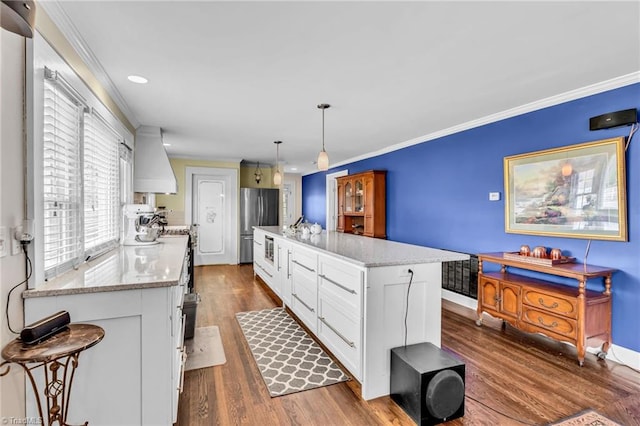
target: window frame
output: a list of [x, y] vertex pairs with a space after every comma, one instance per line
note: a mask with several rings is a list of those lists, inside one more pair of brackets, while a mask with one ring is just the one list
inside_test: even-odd
[[[43, 284], [54, 276], [45, 276], [44, 268], [43, 191], [43, 123], [44, 119], [43, 108], [45, 67], [56, 71], [86, 102], [88, 107], [97, 111], [122, 138], [122, 147], [127, 146], [129, 160], [122, 160], [124, 151], [120, 148], [119, 172], [120, 176], [127, 176], [130, 181], [120, 188], [128, 188], [130, 193], [120, 193], [118, 211], [120, 215], [123, 203], [133, 200], [133, 163], [131, 150], [134, 145], [133, 127], [129, 122], [118, 119], [89, 86], [45, 39], [36, 31], [33, 38], [26, 41], [25, 106], [25, 125], [27, 142], [26, 149], [26, 173], [25, 180], [26, 218], [32, 220], [34, 225], [34, 239], [27, 249], [33, 265], [33, 273], [28, 283], [28, 288], [33, 289]], [[91, 86], [104, 90], [95, 81]], [[79, 263], [84, 262], [86, 258], [80, 258]], [[81, 266], [76, 262], [73, 266]], [[124, 166], [127, 170], [123, 171]]]

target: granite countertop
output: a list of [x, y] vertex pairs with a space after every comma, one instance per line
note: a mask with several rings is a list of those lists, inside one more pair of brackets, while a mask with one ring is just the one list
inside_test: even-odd
[[304, 238], [299, 232], [294, 236], [283, 235], [281, 228], [276, 226], [254, 228], [280, 238], [298, 243], [304, 246], [322, 253], [346, 260], [364, 267], [373, 267], [442, 262], [465, 260], [470, 259], [467, 254], [403, 243], [332, 231], [314, 235]]
[[158, 237], [158, 244], [134, 246], [121, 246], [91, 261], [85, 262], [76, 270], [70, 270], [57, 277], [23, 293], [23, 298], [115, 291], [161, 287], [177, 285], [181, 277], [183, 264], [187, 249], [188, 237], [184, 235]]

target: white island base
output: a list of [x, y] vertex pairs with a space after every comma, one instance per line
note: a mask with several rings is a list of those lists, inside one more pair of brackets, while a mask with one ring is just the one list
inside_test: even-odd
[[407, 345], [429, 341], [440, 348], [441, 342], [441, 262], [467, 260], [469, 255], [348, 234], [325, 232], [306, 239], [281, 235], [277, 227], [256, 227], [254, 233], [254, 271], [283, 301], [299, 319], [361, 384], [362, 398], [367, 400], [390, 394], [390, 349], [405, 345], [405, 332]]

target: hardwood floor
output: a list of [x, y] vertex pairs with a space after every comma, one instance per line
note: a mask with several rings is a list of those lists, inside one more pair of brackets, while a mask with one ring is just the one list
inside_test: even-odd
[[[505, 331], [501, 331], [501, 322], [488, 317], [482, 327], [475, 326], [471, 312], [445, 302], [443, 312], [442, 347], [466, 361], [465, 417], [444, 423], [448, 425], [494, 425], [545, 424], [591, 407], [624, 426], [640, 425], [640, 373], [610, 361], [597, 361], [594, 355], [588, 354], [583, 368], [577, 365], [575, 348], [539, 336], [524, 334], [508, 326]], [[252, 265], [196, 267], [196, 291], [200, 293], [202, 300], [198, 306], [196, 326], [219, 325], [227, 361], [224, 365], [186, 372], [184, 390], [179, 402], [178, 426], [233, 425], [414, 425], [413, 421], [388, 396], [365, 402], [360, 398], [357, 382], [353, 381], [274, 398], [269, 395], [235, 318], [237, 312], [277, 307], [274, 294], [258, 279], [254, 280]]]

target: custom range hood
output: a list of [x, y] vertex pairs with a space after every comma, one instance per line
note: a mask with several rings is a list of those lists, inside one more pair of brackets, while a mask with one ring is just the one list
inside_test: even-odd
[[2, 0], [0, 12], [0, 26], [9, 31], [23, 36], [29, 38], [33, 38], [33, 30], [35, 19], [36, 7], [34, 1], [30, 0], [23, 0], [19, 1], [13, 0]]
[[177, 193], [177, 182], [164, 147], [162, 139], [162, 131], [159, 127], [147, 126], [140, 126], [136, 131], [136, 135], [134, 156], [135, 160], [134, 165], [134, 191], [142, 193]]

